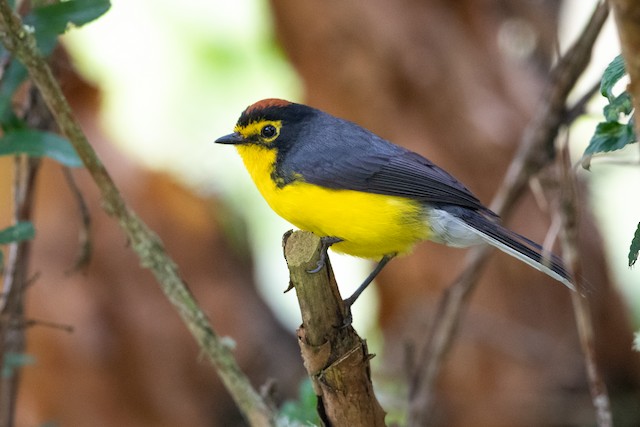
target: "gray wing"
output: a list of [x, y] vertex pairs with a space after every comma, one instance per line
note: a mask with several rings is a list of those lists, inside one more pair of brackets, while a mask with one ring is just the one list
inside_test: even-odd
[[[420, 155], [393, 144], [362, 128], [349, 122], [340, 120], [338, 126], [334, 120], [319, 132], [317, 127], [313, 127], [315, 144], [305, 144], [291, 147], [285, 161], [280, 165], [280, 172], [293, 177], [297, 172], [307, 182], [333, 189], [348, 189], [372, 193], [406, 197], [436, 205], [450, 205], [461, 206], [484, 212], [489, 212], [469, 190], [451, 175]], [[303, 132], [298, 138], [311, 138]]]

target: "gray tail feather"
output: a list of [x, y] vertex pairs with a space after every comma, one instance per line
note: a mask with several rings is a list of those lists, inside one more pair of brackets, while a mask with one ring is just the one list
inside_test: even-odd
[[566, 269], [562, 260], [557, 256], [551, 253], [546, 253], [540, 245], [514, 232], [503, 227], [499, 224], [490, 220], [479, 213], [474, 212], [470, 215], [466, 215], [462, 218], [459, 217], [465, 225], [476, 233], [488, 243], [508, 254], [517, 258], [525, 263], [557, 280], [572, 290], [576, 290], [571, 276]]

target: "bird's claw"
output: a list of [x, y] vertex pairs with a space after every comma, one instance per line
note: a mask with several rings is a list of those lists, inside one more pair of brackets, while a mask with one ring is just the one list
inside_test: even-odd
[[312, 270], [307, 270], [308, 273], [313, 274], [317, 273], [325, 266], [326, 262], [326, 256], [321, 256], [321, 257], [318, 261], [315, 268], [311, 269]]
[[317, 273], [325, 267], [328, 256], [327, 252], [330, 246], [343, 240], [336, 237], [327, 236], [323, 236], [325, 237], [321, 237], [321, 241], [320, 258], [317, 263], [316, 267], [310, 270], [307, 270], [308, 273], [313, 274]]

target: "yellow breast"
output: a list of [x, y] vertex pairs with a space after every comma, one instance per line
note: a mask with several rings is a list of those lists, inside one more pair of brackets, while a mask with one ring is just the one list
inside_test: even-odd
[[272, 209], [282, 217], [301, 229], [313, 232], [319, 236], [340, 237], [343, 241], [332, 246], [335, 251], [365, 258], [378, 258], [387, 254], [408, 252], [416, 243], [429, 238], [429, 230], [424, 220], [423, 208], [419, 202], [406, 198], [373, 194], [350, 190], [334, 190], [299, 181], [294, 182], [279, 188], [271, 178], [275, 160], [275, 151], [253, 145], [244, 145], [236, 147], [257, 187]]

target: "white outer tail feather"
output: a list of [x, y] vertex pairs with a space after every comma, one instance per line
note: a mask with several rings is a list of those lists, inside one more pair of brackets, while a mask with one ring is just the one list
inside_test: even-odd
[[[569, 280], [553, 270], [543, 263], [537, 261], [519, 252], [513, 248], [499, 241], [493, 237], [475, 228], [463, 220], [448, 212], [438, 209], [434, 209], [429, 216], [431, 227], [435, 234], [432, 240], [452, 246], [462, 247], [481, 242], [479, 242], [471, 236], [478, 236], [483, 241], [518, 259], [541, 272], [560, 282], [571, 290], [576, 291], [575, 285]], [[460, 227], [472, 233], [460, 233], [460, 229], [456, 227]], [[452, 230], [457, 232], [451, 233]]]

